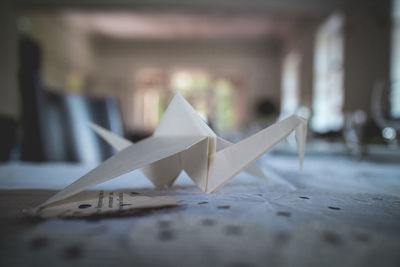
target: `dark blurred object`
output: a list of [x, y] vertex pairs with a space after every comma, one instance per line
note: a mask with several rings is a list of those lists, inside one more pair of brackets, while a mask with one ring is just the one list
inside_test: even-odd
[[275, 106], [272, 101], [268, 99], [264, 99], [264, 100], [259, 101], [256, 107], [257, 116], [260, 117], [276, 116], [277, 110]]
[[366, 113], [362, 110], [357, 110], [351, 113], [347, 114], [346, 113], [344, 126], [343, 131], [345, 143], [348, 150], [350, 154], [357, 157], [361, 157], [365, 152], [365, 126], [367, 121], [367, 117]]
[[145, 131], [135, 131], [133, 132], [128, 132], [127, 135], [127, 139], [128, 139], [133, 142], [138, 142], [146, 138], [151, 136], [153, 134]]
[[258, 101], [255, 107], [256, 117], [256, 123], [258, 126], [258, 128], [262, 128], [266, 127], [275, 123], [278, 115], [278, 112], [275, 106], [271, 100], [267, 98], [265, 98]]
[[343, 136], [341, 131], [331, 131], [333, 130], [323, 133], [313, 132], [313, 137], [322, 139], [326, 139], [328, 141], [342, 141]]
[[41, 99], [41, 82], [39, 73], [40, 63], [40, 49], [38, 44], [33, 40], [26, 36], [22, 36], [19, 41], [19, 67], [18, 78], [21, 100], [20, 104], [21, 110], [22, 129], [23, 133], [21, 147], [21, 159], [28, 161], [40, 161], [44, 160], [44, 153], [43, 149], [40, 129], [39, 118]]
[[3, 116], [0, 115], [0, 123], [1, 127], [0, 136], [0, 162], [4, 162], [9, 160], [11, 152], [16, 143], [16, 131], [17, 125], [15, 120], [14, 119]]
[[398, 148], [398, 138], [400, 131], [400, 119], [391, 118], [389, 110], [390, 109], [389, 100], [389, 91], [391, 84], [388, 82], [377, 82], [374, 87], [372, 96], [371, 107], [371, 112], [374, 122], [378, 125], [381, 130], [381, 136], [387, 141], [388, 145], [394, 148]]

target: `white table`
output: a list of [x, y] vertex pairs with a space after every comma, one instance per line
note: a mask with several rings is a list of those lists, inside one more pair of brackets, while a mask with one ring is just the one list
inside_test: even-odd
[[19, 214], [21, 209], [35, 206], [91, 169], [93, 166], [59, 163], [46, 164], [12, 163], [0, 165], [0, 221], [2, 239], [0, 246], [0, 266], [84, 266], [98, 264], [108, 265], [153, 266], [300, 266], [398, 266], [400, 261], [400, 167], [396, 164], [388, 164], [357, 161], [342, 157], [306, 156], [303, 174], [299, 173], [297, 160], [294, 156], [263, 156], [260, 163], [266, 174], [274, 183], [269, 183], [245, 174], [240, 174], [215, 194], [205, 195], [183, 173], [173, 187], [163, 190], [155, 190], [140, 172], [130, 173], [98, 186], [94, 189], [121, 190], [152, 196], [169, 196], [183, 199], [180, 207], [131, 212], [131, 216], [91, 219], [55, 219], [43, 221], [28, 220]]

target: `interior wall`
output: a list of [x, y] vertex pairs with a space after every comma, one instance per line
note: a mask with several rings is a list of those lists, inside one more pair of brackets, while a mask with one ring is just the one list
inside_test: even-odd
[[68, 80], [71, 75], [80, 75], [74, 79], [81, 79], [83, 83], [92, 70], [92, 57], [89, 37], [84, 27], [79, 26], [80, 21], [73, 17], [63, 15], [56, 11], [46, 13], [34, 12], [24, 13], [22, 16], [28, 19], [31, 25], [29, 31], [29, 35], [39, 43], [42, 51], [42, 61], [41, 68], [43, 80], [45, 87], [54, 90], [66, 90], [68, 86]]
[[321, 20], [317, 20], [315, 21], [310, 21], [304, 24], [297, 45], [302, 57], [301, 66], [301, 72], [299, 84], [300, 92], [300, 105], [305, 106], [312, 110], [313, 85], [314, 79], [314, 63], [315, 41], [315, 34], [318, 26]]
[[285, 54], [289, 54], [291, 52], [295, 52], [299, 54], [300, 60], [300, 69], [298, 85], [299, 91], [299, 106], [303, 106], [308, 107], [311, 112], [312, 108], [313, 87], [314, 71], [314, 64], [315, 34], [319, 24], [323, 21], [323, 17], [313, 19], [305, 20], [297, 26], [297, 29], [291, 38], [287, 42], [285, 46]]
[[202, 67], [211, 69], [230, 68], [243, 70], [247, 78], [244, 90], [248, 90], [246, 122], [251, 122], [254, 115], [254, 106], [260, 98], [268, 98], [279, 107], [280, 99], [280, 72], [281, 48], [280, 43], [268, 41], [255, 41], [251, 42], [235, 41], [152, 41], [145, 42], [133, 41], [121, 41], [105, 38], [95, 38], [95, 64], [96, 68], [94, 76], [97, 83], [90, 89], [98, 92], [110, 90], [123, 90], [123, 101], [127, 101], [126, 105], [133, 103], [131, 93], [135, 90], [133, 81], [135, 70], [144, 67], [161, 67], [165, 68], [178, 67]]
[[369, 5], [361, 5], [356, 8], [352, 8], [346, 13], [345, 24], [345, 70], [344, 85], [345, 91], [344, 112], [350, 112], [358, 109], [362, 109], [370, 113], [371, 100], [373, 87], [377, 81], [388, 81], [390, 72], [390, 38], [391, 34], [390, 17], [390, 1], [379, 1], [381, 2]]
[[[364, 3], [356, 3], [350, 4], [343, 10], [345, 17], [345, 21], [344, 32], [345, 36], [344, 61], [344, 103], [343, 112], [345, 113], [360, 109], [370, 113], [372, 93], [375, 83], [379, 81], [388, 81], [390, 72], [390, 38], [391, 34], [390, 17], [390, 1], [369, 1]], [[292, 50], [299, 52], [301, 59], [301, 71], [299, 85], [300, 104], [312, 108], [313, 82], [313, 65], [315, 34], [316, 29], [321, 20], [303, 25], [299, 25], [299, 29], [296, 34], [290, 39], [285, 49], [285, 54]]]
[[19, 98], [17, 82], [17, 50], [18, 46], [17, 39], [17, 33], [15, 21], [15, 9], [11, 6], [1, 1], [0, 6], [0, 27], [2, 30], [2, 39], [0, 43], [0, 115], [1, 115], [17, 119], [19, 115]]

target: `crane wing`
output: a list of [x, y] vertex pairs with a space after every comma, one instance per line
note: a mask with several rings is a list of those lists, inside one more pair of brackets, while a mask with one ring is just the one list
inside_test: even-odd
[[90, 187], [109, 180], [121, 175], [145, 166], [186, 150], [205, 139], [207, 137], [199, 136], [181, 136], [177, 137], [169, 136], [152, 136], [122, 150], [107, 160], [91, 171], [74, 182], [39, 206], [44, 206], [49, 204], [66, 198], [84, 190]]
[[207, 193], [212, 193], [216, 191], [236, 175], [249, 166], [262, 155], [267, 152], [277, 144], [289, 135], [292, 131], [296, 130], [296, 137], [301, 169], [304, 156], [307, 126], [307, 122], [302, 118], [294, 115], [269, 127], [237, 143], [217, 152], [210, 157], [210, 162]]

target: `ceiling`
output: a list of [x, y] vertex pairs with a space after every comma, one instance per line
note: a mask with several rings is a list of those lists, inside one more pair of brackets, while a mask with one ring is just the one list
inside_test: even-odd
[[109, 10], [114, 8], [135, 9], [158, 9], [162, 10], [173, 9], [196, 11], [202, 10], [227, 11], [249, 11], [253, 12], [292, 13], [305, 13], [309, 14], [324, 13], [328, 13], [345, 8], [351, 3], [357, 2], [364, 4], [371, 2], [379, 2], [385, 0], [293, 0], [204, 0], [115, 0], [111, 1], [109, 0], [7, 0], [23, 8], [83, 8], [92, 9], [96, 8]]
[[255, 39], [278, 38], [284, 38], [292, 33], [295, 28], [304, 18], [296, 16], [284, 16], [253, 14], [240, 13], [180, 12], [154, 12], [144, 11], [140, 12], [112, 11], [107, 12], [103, 11], [90, 12], [80, 11], [65, 11], [60, 15], [65, 18], [67, 22], [77, 27], [83, 28], [91, 33], [113, 38], [130, 39], [168, 40], [175, 39]]

